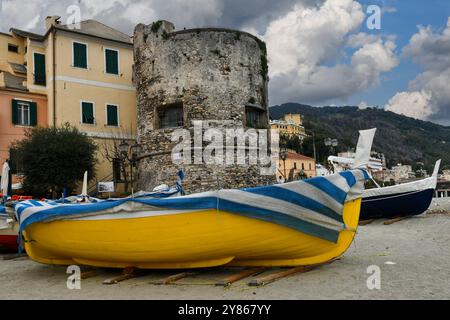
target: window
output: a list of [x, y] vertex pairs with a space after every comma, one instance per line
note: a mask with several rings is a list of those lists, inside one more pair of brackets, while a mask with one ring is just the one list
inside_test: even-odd
[[306, 164], [302, 163], [302, 168], [303, 172], [305, 169], [305, 165]]
[[79, 68], [87, 69], [88, 67], [87, 54], [87, 45], [82, 43], [74, 42], [73, 43], [73, 66]]
[[309, 168], [310, 172], [312, 169], [312, 165], [313, 164], [309, 163]]
[[16, 125], [27, 126], [37, 126], [37, 104], [32, 102], [17, 100], [12, 100], [12, 123]]
[[246, 126], [252, 128], [263, 128], [264, 126], [264, 117], [265, 113], [262, 109], [252, 106], [246, 106], [245, 110], [246, 122]]
[[81, 105], [81, 123], [84, 124], [95, 124], [94, 107], [94, 103], [88, 102], [82, 102]]
[[8, 44], [8, 51], [11, 52], [15, 53], [19, 53], [19, 47], [16, 45], [12, 44]]
[[294, 162], [294, 169], [297, 170], [297, 164], [298, 163]]
[[118, 106], [116, 105], [109, 105], [109, 103], [106, 107], [107, 119], [107, 126], [119, 126], [119, 117]]
[[166, 105], [159, 108], [158, 112], [159, 128], [161, 129], [168, 128], [181, 127], [184, 125], [183, 110], [183, 103], [173, 103], [175, 104]]
[[109, 74], [114, 74], [118, 75], [119, 73], [119, 53], [117, 50], [109, 49], [105, 49], [105, 72]]
[[34, 53], [34, 84], [39, 85], [46, 86], [46, 72], [45, 55], [37, 53]]

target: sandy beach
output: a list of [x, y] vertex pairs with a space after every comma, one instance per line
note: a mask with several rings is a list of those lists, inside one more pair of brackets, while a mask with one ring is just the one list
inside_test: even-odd
[[[382, 221], [376, 221], [369, 225], [360, 227], [356, 240], [346, 254], [336, 261], [308, 272], [285, 278], [263, 287], [251, 287], [247, 285], [249, 279], [240, 281], [227, 288], [216, 287], [212, 284], [233, 272], [224, 268], [203, 271], [199, 275], [181, 280], [177, 285], [159, 286], [151, 283], [176, 271], [148, 271], [141, 277], [125, 281], [115, 285], [105, 285], [101, 283], [106, 279], [120, 275], [120, 270], [97, 270], [97, 276], [81, 281], [81, 290], [68, 290], [66, 284], [67, 278], [66, 267], [41, 265], [25, 257], [13, 260], [3, 260], [0, 256], [0, 299], [239, 299], [450, 299], [450, 249], [450, 214], [441, 213], [450, 204], [447, 200], [438, 205], [434, 203], [431, 208], [435, 213], [411, 218], [389, 225], [384, 225]], [[366, 283], [369, 276], [367, 268], [374, 265], [381, 269], [381, 289], [369, 290]]]

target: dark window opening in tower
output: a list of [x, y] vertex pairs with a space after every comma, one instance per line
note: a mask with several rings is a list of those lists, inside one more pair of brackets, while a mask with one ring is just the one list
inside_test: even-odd
[[158, 109], [159, 128], [162, 129], [180, 127], [184, 126], [183, 108], [183, 104], [180, 102], [171, 104], [167, 105], [161, 106]]
[[252, 106], [246, 106], [245, 111], [245, 113], [246, 127], [253, 128], [257, 129], [264, 128], [265, 124], [264, 123], [264, 119], [265, 111], [258, 108], [256, 108]]

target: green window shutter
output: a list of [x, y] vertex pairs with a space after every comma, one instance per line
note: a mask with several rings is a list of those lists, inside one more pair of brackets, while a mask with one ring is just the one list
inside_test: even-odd
[[45, 86], [46, 84], [46, 70], [45, 59], [45, 55], [37, 53], [34, 53], [34, 82], [36, 85], [40, 85]]
[[84, 102], [82, 104], [82, 123], [87, 124], [93, 124], [95, 123], [94, 114], [94, 106], [92, 103]]
[[118, 126], [118, 110], [117, 106], [113, 105], [107, 105], [107, 125], [110, 126]]
[[30, 105], [30, 126], [37, 126], [37, 103], [31, 102]]
[[18, 101], [13, 99], [12, 102], [12, 123], [16, 125], [20, 124], [19, 123], [18, 106]]
[[88, 69], [87, 68], [87, 47], [85, 44], [77, 43], [73, 42], [73, 56], [74, 60], [73, 62], [75, 67]]
[[107, 49], [105, 50], [106, 68], [106, 73], [113, 74], [119, 74], [119, 70], [118, 53], [117, 51]]

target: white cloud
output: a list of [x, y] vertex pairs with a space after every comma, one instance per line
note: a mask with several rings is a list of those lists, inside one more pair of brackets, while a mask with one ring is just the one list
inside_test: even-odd
[[423, 120], [428, 120], [431, 115], [435, 112], [434, 108], [431, 102], [431, 98], [432, 96], [430, 92], [422, 91], [415, 91], [413, 92], [401, 92], [392, 97], [386, 106], [384, 110], [390, 111], [410, 117]]
[[[270, 62], [271, 88], [271, 95], [272, 103], [280, 103], [290, 101], [299, 101], [313, 103], [324, 103], [331, 100], [344, 100], [353, 95], [378, 84], [381, 73], [389, 71], [399, 64], [395, 53], [396, 45], [392, 38], [383, 39], [379, 36], [375, 36], [362, 33], [355, 34], [361, 26], [365, 17], [362, 6], [358, 2], [351, 0], [327, 0], [323, 5], [315, 7], [297, 6], [290, 12], [270, 24], [264, 37], [267, 42]], [[347, 48], [355, 49], [349, 63], [340, 63]]]
[[338, 103], [379, 83], [381, 74], [393, 69], [398, 63], [395, 53], [395, 39], [367, 34], [358, 32], [364, 24], [365, 16], [363, 8], [357, 0], [248, 0], [244, 2], [240, 0], [105, 0], [83, 0], [79, 2], [75, 0], [3, 0], [3, 10], [0, 14], [0, 29], [6, 31], [11, 27], [17, 27], [40, 33], [44, 32], [44, 18], [48, 15], [61, 15], [63, 24], [67, 18], [66, 10], [69, 6], [80, 2], [82, 19], [95, 19], [131, 35], [136, 23], [150, 23], [155, 20], [164, 19], [174, 22], [177, 29], [214, 25], [247, 30], [263, 36], [268, 44], [271, 82], [270, 87], [271, 103], [294, 101], [308, 102], [316, 104], [334, 102]]
[[[403, 53], [405, 57], [411, 57], [414, 61], [422, 66], [424, 71], [411, 81], [409, 87], [410, 92], [402, 92], [393, 97], [386, 107], [392, 111], [409, 115], [416, 118], [434, 121], [445, 124], [450, 124], [450, 92], [449, 88], [450, 78], [450, 17], [446, 26], [442, 31], [435, 31], [430, 27], [419, 26], [417, 33], [412, 36], [408, 45], [404, 48]], [[412, 102], [410, 106], [407, 105]]]
[[396, 13], [398, 11], [397, 8], [389, 6], [383, 6], [382, 8], [382, 12], [383, 14]]
[[370, 106], [366, 101], [361, 101], [358, 106], [359, 109], [362, 110], [369, 108], [372, 108], [371, 104]]
[[274, 21], [270, 24], [264, 37], [267, 42], [272, 69], [271, 74], [273, 76], [289, 72], [299, 67], [304, 68], [311, 68], [336, 56], [340, 48], [345, 41], [345, 35], [359, 27], [364, 19], [364, 15], [360, 4], [351, 0], [328, 0], [320, 8], [298, 5], [290, 12], [286, 16]]

